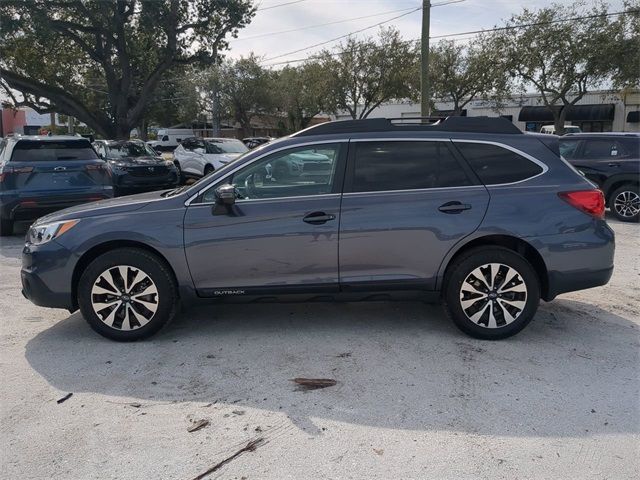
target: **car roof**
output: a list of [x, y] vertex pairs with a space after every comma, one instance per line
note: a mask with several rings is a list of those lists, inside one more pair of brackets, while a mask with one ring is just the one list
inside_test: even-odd
[[[239, 140], [234, 138], [216, 137], [203, 137], [200, 139], [205, 140], [211, 141], [228, 142], [242, 142]], [[198, 138], [200, 137], [196, 137], [194, 138]]]
[[582, 133], [573, 133], [564, 135], [563, 137], [570, 138], [600, 137], [625, 137], [640, 138], [640, 132], [584, 132]]
[[45, 142], [50, 141], [62, 141], [60, 140], [69, 141], [73, 140], [78, 141], [90, 141], [87, 138], [78, 136], [70, 135], [55, 135], [51, 136], [37, 135], [19, 135], [21, 136], [8, 137], [7, 140], [11, 139], [15, 141], [27, 140], [30, 141], [41, 141]]

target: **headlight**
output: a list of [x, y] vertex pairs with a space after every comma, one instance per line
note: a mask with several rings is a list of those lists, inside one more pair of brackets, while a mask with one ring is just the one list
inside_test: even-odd
[[128, 169], [128, 164], [124, 163], [125, 162], [113, 161], [109, 161], [109, 165], [114, 169], [118, 170], [125, 171]]
[[40, 245], [48, 242], [51, 240], [60, 236], [75, 226], [80, 221], [75, 219], [73, 220], [69, 220], [44, 224], [31, 227], [29, 231], [28, 240], [31, 244]]

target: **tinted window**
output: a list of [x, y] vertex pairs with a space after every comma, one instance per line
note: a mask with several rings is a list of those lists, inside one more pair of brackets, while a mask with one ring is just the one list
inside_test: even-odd
[[358, 142], [354, 144], [356, 149], [353, 176], [353, 192], [400, 190], [461, 186], [472, 184], [444, 142], [427, 142], [393, 141], [391, 142]]
[[586, 140], [585, 143], [583, 157], [587, 159], [607, 158], [611, 156], [617, 156], [618, 152], [615, 146], [615, 141], [612, 139], [599, 139], [595, 140]]
[[575, 156], [579, 142], [576, 138], [571, 140], [567, 139], [561, 139], [559, 143], [560, 155], [566, 159], [571, 159]]
[[[230, 178], [225, 179], [222, 183], [230, 183], [235, 186], [241, 199], [262, 199], [327, 194], [332, 192], [336, 169], [340, 153], [341, 144], [321, 144], [321, 145], [293, 148], [278, 152], [256, 161], [238, 171]], [[210, 189], [204, 196], [203, 201], [208, 203], [215, 201], [215, 194], [214, 189]]]
[[502, 147], [488, 144], [455, 142], [455, 144], [484, 184], [499, 184], [517, 182], [532, 177], [541, 173], [544, 170], [538, 165], [518, 154]]
[[11, 160], [23, 162], [26, 161], [58, 161], [81, 160], [91, 160], [99, 158], [87, 140], [83, 141], [70, 140], [58, 141], [35, 141], [21, 140], [15, 145]]
[[127, 157], [158, 156], [152, 149], [142, 142], [123, 142], [121, 143], [113, 143], [108, 145], [108, 157], [114, 159]]

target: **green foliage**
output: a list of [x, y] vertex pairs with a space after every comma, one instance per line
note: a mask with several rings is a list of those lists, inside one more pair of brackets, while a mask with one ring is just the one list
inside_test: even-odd
[[429, 72], [429, 80], [434, 97], [439, 100], [449, 101], [454, 104], [454, 114], [459, 115], [467, 104], [472, 100], [479, 97], [486, 98], [497, 98], [507, 95], [508, 74], [504, 69], [496, 68], [496, 53], [484, 38], [480, 37], [467, 46], [448, 40], [444, 40], [431, 47], [430, 51]]
[[75, 117], [93, 128], [104, 137], [119, 138], [128, 137], [130, 129], [143, 119], [161, 81], [174, 69], [191, 65], [202, 67], [216, 63], [219, 51], [227, 48], [227, 35], [235, 36], [239, 28], [245, 26], [255, 11], [250, 0], [120, 0], [114, 1], [84, 0], [3, 0], [0, 4], [0, 24], [2, 28], [0, 39], [0, 83], [10, 96], [17, 90], [23, 98], [13, 98], [15, 105], [30, 106], [40, 112], [55, 111]]
[[319, 63], [329, 77], [328, 112], [335, 113], [342, 109], [348, 111], [352, 118], [365, 118], [376, 108], [383, 103], [395, 99], [417, 98], [419, 87], [418, 63], [419, 59], [416, 45], [403, 40], [397, 30], [391, 28], [387, 30], [381, 30], [377, 39], [358, 40], [350, 38], [338, 47], [336, 54], [326, 51], [321, 53]]
[[[629, 60], [621, 57], [617, 21], [606, 15], [607, 9], [605, 5], [597, 5], [588, 10], [579, 2], [568, 6], [554, 5], [534, 11], [525, 8], [522, 13], [511, 17], [505, 26], [524, 25], [530, 26], [498, 32], [492, 39], [491, 48], [502, 55], [496, 57], [495, 68], [510, 71], [516, 85], [523, 90], [533, 88], [541, 95], [544, 106], [563, 105], [562, 109], [550, 108], [554, 116], [556, 131], [563, 133], [566, 114], [589, 90], [602, 86], [609, 81], [619, 62], [625, 62]], [[576, 21], [558, 21], [587, 15], [592, 17]]]

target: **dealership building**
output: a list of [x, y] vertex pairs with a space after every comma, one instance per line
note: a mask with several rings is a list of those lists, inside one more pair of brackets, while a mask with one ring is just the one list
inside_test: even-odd
[[[640, 89], [624, 93], [609, 91], [595, 91], [587, 94], [571, 108], [567, 115], [566, 123], [579, 126], [583, 132], [640, 132]], [[473, 100], [466, 105], [462, 111], [462, 115], [471, 117], [484, 116], [501, 116], [507, 118], [523, 131], [539, 132], [542, 126], [554, 124], [552, 112], [544, 105], [540, 94], [524, 94], [503, 101], [498, 110], [492, 101]], [[403, 118], [420, 116], [420, 104], [407, 102], [382, 104], [370, 114], [368, 118]], [[435, 102], [436, 110], [433, 115], [452, 115], [454, 106], [451, 102]], [[347, 112], [342, 112], [334, 117], [338, 120], [351, 118]]]

